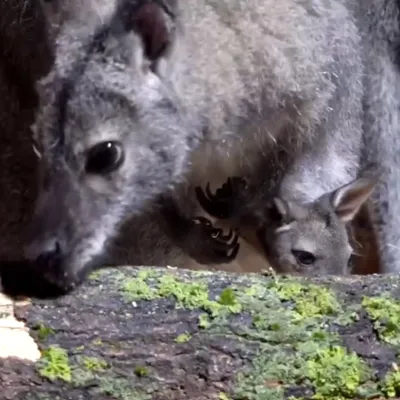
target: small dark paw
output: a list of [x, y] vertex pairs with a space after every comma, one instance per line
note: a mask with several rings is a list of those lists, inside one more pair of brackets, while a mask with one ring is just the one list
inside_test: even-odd
[[230, 178], [213, 194], [210, 189], [210, 184], [208, 183], [204, 191], [201, 187], [196, 187], [195, 191], [197, 199], [205, 211], [210, 215], [216, 218], [223, 219], [231, 218], [235, 214], [238, 207], [240, 207], [241, 201], [241, 194], [247, 190], [247, 184], [244, 179], [237, 177]]
[[193, 259], [202, 264], [218, 264], [231, 262], [235, 259], [240, 249], [239, 237], [232, 229], [226, 234], [224, 234], [222, 229], [215, 228], [209, 220], [203, 217], [193, 218], [193, 237], [197, 237], [195, 241], [191, 241], [190, 249], [188, 249], [188, 253]]

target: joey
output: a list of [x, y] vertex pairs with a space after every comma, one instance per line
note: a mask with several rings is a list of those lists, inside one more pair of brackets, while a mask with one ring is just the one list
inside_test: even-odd
[[372, 177], [361, 177], [331, 192], [327, 193], [308, 203], [297, 202], [293, 199], [287, 200], [278, 196], [268, 202], [255, 202], [254, 198], [247, 187], [244, 179], [238, 178], [229, 179], [214, 195], [210, 190], [203, 191], [200, 187], [196, 191], [199, 201], [207, 213], [214, 217], [226, 219], [231, 219], [238, 228], [248, 228], [256, 230], [258, 238], [268, 260], [273, 268], [280, 273], [291, 273], [305, 275], [345, 275], [349, 273], [348, 266], [352, 252], [351, 239], [349, 235], [349, 224], [357, 214], [360, 208], [371, 195], [378, 181]]

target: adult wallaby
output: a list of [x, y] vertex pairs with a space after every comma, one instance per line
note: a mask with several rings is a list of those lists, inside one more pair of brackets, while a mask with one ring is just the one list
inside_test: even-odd
[[[349, 263], [353, 250], [349, 233], [349, 224], [357, 214], [361, 207], [371, 194], [377, 183], [376, 179], [367, 177], [359, 178], [317, 198], [307, 203], [299, 202], [292, 198], [286, 199], [280, 196], [273, 197], [260, 188], [250, 188], [243, 178], [230, 178], [213, 194], [207, 185], [206, 189], [196, 188], [197, 197], [200, 203], [207, 213], [213, 217], [221, 219], [229, 219], [231, 224], [241, 231], [254, 230], [262, 248], [269, 262], [276, 272], [306, 275], [345, 275], [349, 273]], [[261, 195], [253, 191], [261, 191]]]
[[[359, 167], [365, 113], [381, 118], [374, 110], [384, 110], [395, 122], [398, 111], [397, 100], [390, 94], [399, 84], [393, 41], [398, 37], [398, 6], [395, 0], [365, 0], [360, 2], [311, 0], [148, 0], [53, 0], [48, 16], [56, 25], [57, 44], [54, 68], [38, 85], [41, 102], [35, 129], [43, 170], [35, 216], [31, 229], [31, 241], [25, 252], [36, 274], [55, 285], [61, 295], [77, 286], [105, 250], [105, 246], [132, 217], [133, 243], [139, 243], [133, 263], [141, 264], [168, 258], [174, 252], [188, 255], [200, 262], [209, 246], [193, 245], [201, 242], [186, 238], [209, 237], [209, 227], [187, 219], [198, 212], [193, 189], [211, 180], [213, 185], [220, 185], [229, 176], [250, 176], [260, 162], [270, 166], [265, 173], [275, 173], [274, 159], [283, 149], [288, 163], [300, 154], [319, 160], [319, 169], [309, 166], [310, 187], [297, 189], [305, 193], [325, 193], [353, 179]], [[386, 132], [382, 125], [388, 120], [385, 115], [374, 134], [382, 137]], [[18, 293], [18, 281], [13, 288]]]

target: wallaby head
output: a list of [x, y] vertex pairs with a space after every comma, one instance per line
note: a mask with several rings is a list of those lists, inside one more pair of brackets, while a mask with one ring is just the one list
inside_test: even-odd
[[[189, 126], [167, 82], [160, 77], [160, 69], [169, 65], [171, 50], [176, 42], [173, 1], [151, 1], [75, 0], [68, 2], [54, 0], [50, 2], [52, 8], [48, 15], [53, 16], [59, 12], [66, 17], [59, 27], [56, 49], [56, 60], [52, 71], [38, 83], [40, 110], [33, 128], [42, 170], [39, 196], [26, 250], [27, 259], [36, 260], [41, 274], [60, 285], [71, 288], [80, 281], [79, 274], [102, 252], [105, 243], [115, 232], [120, 222], [131, 212], [138, 212], [159, 194], [182, 177], [186, 167], [189, 146], [193, 146], [197, 133], [193, 133], [193, 123]], [[92, 6], [84, 25], [80, 12]]]
[[345, 185], [330, 193], [325, 194], [311, 203], [303, 204], [285, 200], [279, 197], [275, 198], [272, 205], [268, 208], [266, 217], [267, 223], [263, 223], [258, 233], [259, 239], [273, 268], [282, 273], [306, 275], [344, 275], [348, 273], [348, 265], [352, 250], [348, 233], [347, 225], [356, 215], [360, 208], [372, 193], [377, 181], [373, 178], [359, 178]]

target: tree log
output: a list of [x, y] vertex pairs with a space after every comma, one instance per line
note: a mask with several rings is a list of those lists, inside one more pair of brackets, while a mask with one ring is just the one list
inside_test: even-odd
[[[52, 301], [15, 302], [13, 309], [3, 310], [3, 314], [13, 313], [16, 319], [25, 323], [30, 335], [39, 346], [41, 357], [35, 362], [13, 356], [0, 359], [0, 387], [2, 399], [136, 399], [184, 400], [233, 399], [254, 400], [295, 399], [351, 399], [397, 397], [400, 393], [400, 375], [396, 364], [400, 341], [400, 278], [395, 276], [357, 276], [308, 279], [269, 275], [239, 275], [224, 273], [124, 267], [119, 269], [106, 269], [94, 273], [86, 283], [72, 294]], [[22, 340], [18, 339], [22, 357], [29, 358], [23, 352]], [[8, 339], [2, 346], [12, 346]]]

